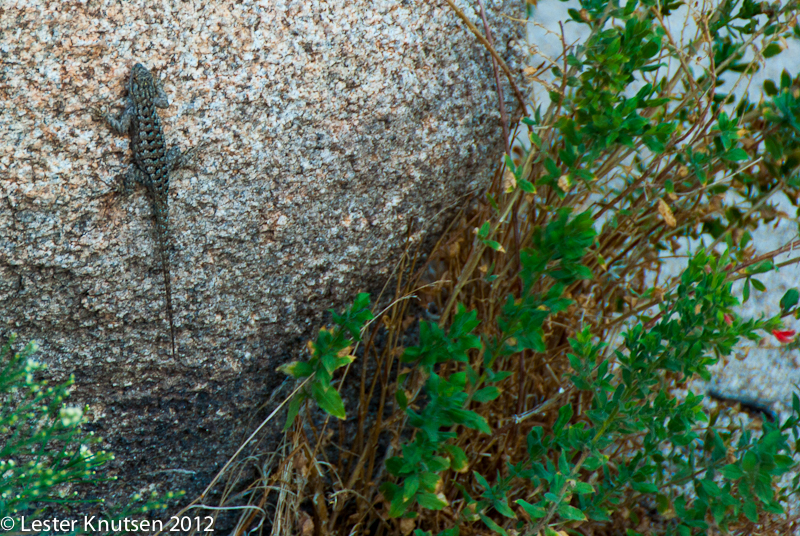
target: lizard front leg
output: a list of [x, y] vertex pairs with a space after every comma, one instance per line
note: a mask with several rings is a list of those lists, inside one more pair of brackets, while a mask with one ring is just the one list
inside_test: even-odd
[[94, 119], [99, 121], [103, 121], [107, 124], [118, 134], [125, 135], [129, 133], [135, 113], [135, 108], [133, 102], [129, 100], [128, 101], [125, 108], [118, 118], [115, 118], [96, 107], [90, 107], [89, 109]]

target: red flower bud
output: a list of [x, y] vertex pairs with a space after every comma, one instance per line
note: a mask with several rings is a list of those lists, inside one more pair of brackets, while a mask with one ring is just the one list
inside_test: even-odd
[[784, 344], [792, 342], [796, 333], [796, 330], [779, 330], [775, 329], [771, 332], [778, 340], [780, 342]]

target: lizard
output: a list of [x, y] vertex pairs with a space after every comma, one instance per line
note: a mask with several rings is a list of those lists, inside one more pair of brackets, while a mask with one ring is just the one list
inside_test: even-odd
[[196, 148], [183, 152], [177, 147], [167, 150], [160, 119], [155, 108], [167, 108], [169, 104], [166, 93], [147, 68], [138, 62], [132, 69], [127, 85], [128, 94], [124, 110], [117, 119], [97, 108], [90, 108], [93, 118], [106, 122], [116, 134], [130, 134], [133, 162], [123, 179], [124, 192], [131, 192], [134, 182], [145, 186], [151, 199], [155, 224], [156, 247], [161, 263], [165, 286], [166, 308], [170, 331], [172, 356], [175, 357], [175, 330], [174, 326], [168, 245], [169, 241], [169, 175], [175, 169], [185, 166], [194, 155]]

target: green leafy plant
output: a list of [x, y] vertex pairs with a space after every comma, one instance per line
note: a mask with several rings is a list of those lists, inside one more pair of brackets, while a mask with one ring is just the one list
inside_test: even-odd
[[279, 366], [280, 371], [298, 380], [309, 379], [310, 385], [295, 396], [290, 403], [285, 430], [290, 427], [304, 402], [312, 398], [322, 409], [333, 416], [343, 420], [346, 416], [343, 402], [338, 392], [331, 384], [334, 371], [349, 364], [356, 358], [348, 352], [356, 342], [361, 340], [360, 333], [366, 323], [373, 318], [369, 308], [369, 294], [363, 293], [358, 295], [352, 306], [342, 316], [331, 310], [335, 329], [321, 329], [316, 341], [311, 345], [311, 358], [307, 361], [298, 361]]
[[12, 350], [16, 336], [12, 335], [8, 342], [0, 349], [0, 361], [4, 365], [0, 374], [0, 395], [3, 400], [0, 412], [0, 433], [3, 438], [0, 459], [0, 517], [9, 516], [22, 511], [28, 511], [43, 503], [65, 504], [73, 501], [74, 493], [68, 493], [68, 485], [99, 482], [96, 470], [114, 457], [105, 451], [93, 452], [92, 447], [101, 440], [93, 435], [81, 433], [81, 426], [86, 420], [81, 409], [64, 405], [64, 400], [74, 382], [72, 377], [63, 384], [51, 387], [34, 376], [43, 366], [31, 358], [38, 348], [34, 342], [28, 343], [19, 353]]
[[[545, 347], [543, 339], [543, 325], [548, 316], [565, 310], [571, 302], [562, 297], [564, 285], [581, 278], [589, 279], [591, 275], [580, 260], [595, 236], [587, 213], [570, 220], [568, 210], [562, 210], [556, 219], [532, 237], [533, 247], [522, 251], [521, 262], [522, 299], [508, 297], [497, 319], [501, 332], [484, 346], [479, 335], [473, 333], [479, 324], [476, 311], [468, 312], [460, 306], [447, 334], [434, 323], [422, 322], [420, 326], [420, 345], [406, 348], [401, 362], [415, 364], [427, 378], [424, 390], [429, 400], [420, 414], [407, 406], [409, 397], [401, 388], [396, 394], [400, 407], [408, 416], [408, 425], [418, 430], [414, 442], [403, 447], [402, 454], [386, 461], [388, 472], [402, 481], [403, 487], [388, 481], [381, 486], [382, 493], [391, 503], [390, 516], [397, 517], [406, 514], [415, 503], [422, 507], [441, 510], [448, 502], [432, 494], [439, 483], [438, 474], [447, 469], [462, 470], [466, 467], [467, 456], [462, 448], [447, 441], [456, 437], [454, 429], [459, 425], [490, 435], [492, 430], [484, 417], [468, 409], [469, 402], [484, 403], [494, 400], [501, 394], [497, 385], [512, 374], [508, 371], [496, 371], [493, 367], [499, 358], [528, 350], [542, 351]], [[467, 368], [444, 379], [437, 374], [436, 366], [450, 362], [465, 363]], [[535, 292], [536, 284], [546, 273], [557, 282], [544, 296]], [[469, 351], [483, 353], [482, 366], [477, 369], [470, 367]], [[511, 511], [501, 500], [495, 506], [505, 512]], [[401, 374], [400, 383], [406, 379]]]
[[[87, 420], [83, 409], [64, 404], [74, 383], [74, 376], [62, 384], [51, 386], [36, 376], [45, 367], [31, 357], [39, 350], [36, 342], [30, 342], [20, 350], [15, 350], [16, 335], [12, 334], [0, 350], [0, 487], [0, 518], [14, 521], [14, 527], [2, 526], [6, 534], [21, 534], [20, 516], [26, 516], [26, 530], [30, 531], [36, 520], [45, 517], [52, 506], [68, 507], [104, 501], [80, 497], [74, 486], [85, 485], [87, 489], [111, 478], [104, 475], [103, 466], [114, 457], [111, 453], [94, 448], [102, 439], [82, 430], [82, 426]], [[134, 495], [129, 503], [104, 517], [108, 521], [121, 519], [153, 510], [166, 508], [167, 502], [182, 494], [168, 493], [162, 497]], [[84, 523], [76, 523], [70, 534], [84, 534]]]

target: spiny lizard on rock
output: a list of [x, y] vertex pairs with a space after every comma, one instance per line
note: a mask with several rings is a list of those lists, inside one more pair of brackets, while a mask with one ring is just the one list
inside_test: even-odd
[[123, 183], [126, 192], [130, 191], [134, 182], [144, 185], [150, 194], [153, 207], [157, 248], [161, 261], [166, 293], [166, 307], [171, 337], [172, 355], [175, 356], [175, 331], [173, 315], [168, 246], [169, 242], [169, 208], [168, 204], [169, 176], [174, 169], [188, 167], [188, 162], [193, 158], [196, 148], [183, 153], [176, 147], [167, 150], [159, 117], [155, 108], [165, 108], [169, 105], [166, 93], [147, 68], [138, 63], [132, 69], [127, 87], [128, 91], [127, 102], [122, 114], [116, 119], [96, 108], [90, 108], [94, 119], [105, 121], [117, 134], [130, 134], [133, 162], [124, 178]]

